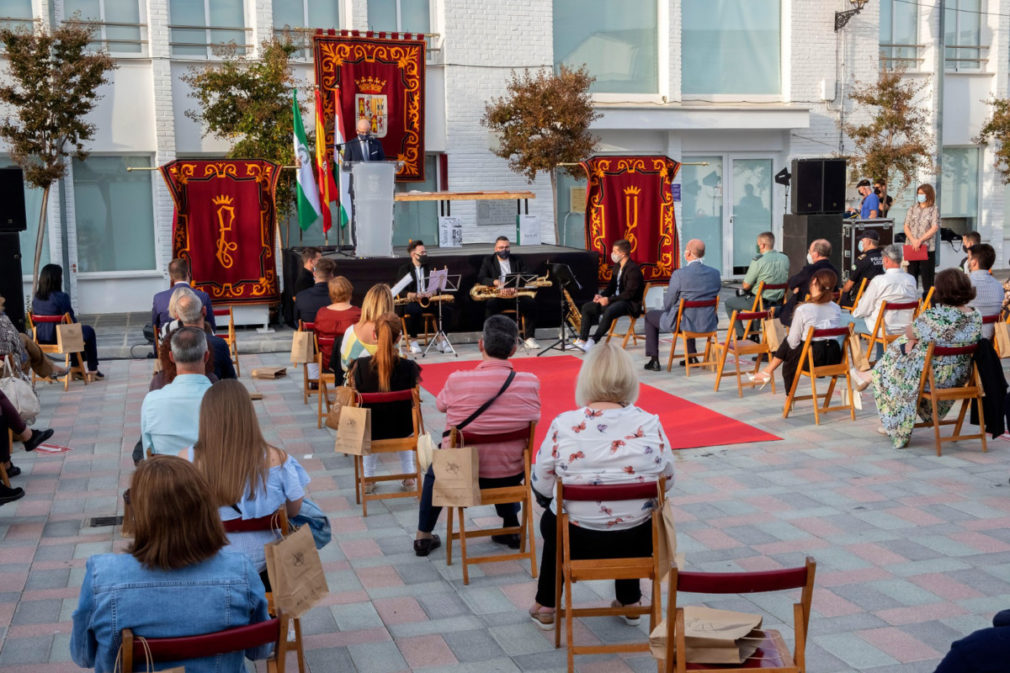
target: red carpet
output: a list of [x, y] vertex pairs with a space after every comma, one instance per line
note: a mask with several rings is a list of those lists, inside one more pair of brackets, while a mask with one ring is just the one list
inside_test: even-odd
[[[645, 410], [659, 415], [673, 449], [680, 449], [779, 440], [780, 438], [643, 383], [636, 405]], [[575, 408], [574, 395], [575, 383], [582, 361], [572, 356], [514, 358], [512, 362], [517, 371], [531, 372], [537, 375], [541, 382], [542, 417], [537, 430], [537, 448], [545, 435], [551, 421], [560, 413]], [[435, 396], [441, 391], [448, 376], [455, 371], [475, 367], [476, 360], [435, 364], [422, 364], [422, 386]], [[430, 428], [433, 435], [437, 435], [436, 428]]]

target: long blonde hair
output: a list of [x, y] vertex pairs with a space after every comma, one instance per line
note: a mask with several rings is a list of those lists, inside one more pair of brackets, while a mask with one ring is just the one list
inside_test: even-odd
[[399, 356], [395, 344], [401, 334], [402, 328], [399, 316], [392, 312], [381, 314], [376, 320], [377, 349], [373, 356], [368, 360], [369, 364], [377, 373], [379, 392], [389, 392], [391, 377], [396, 361]]
[[360, 323], [374, 322], [380, 315], [390, 312], [394, 310], [393, 298], [390, 287], [385, 284], [378, 284], [371, 287], [366, 294], [362, 303]]
[[207, 479], [215, 506], [230, 506], [241, 500], [248, 490], [251, 499], [266, 485], [269, 469], [269, 444], [264, 440], [247, 388], [236, 379], [225, 379], [214, 384], [205, 392], [200, 409], [198, 440], [194, 446], [194, 463]]

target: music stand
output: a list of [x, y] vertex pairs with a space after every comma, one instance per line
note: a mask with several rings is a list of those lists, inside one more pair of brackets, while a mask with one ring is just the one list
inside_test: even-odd
[[[440, 335], [449, 347], [450, 352], [457, 357], [460, 355], [456, 352], [443, 328], [442, 301], [437, 301], [438, 308], [437, 317], [437, 330], [435, 334], [429, 342], [421, 356], [425, 358], [429, 351], [439, 340]], [[441, 282], [438, 287], [433, 290], [430, 284], [430, 272], [429, 279], [426, 279], [426, 290], [433, 295], [445, 293], [453, 293], [458, 292], [461, 274], [449, 275], [444, 276], [444, 286]]]
[[[560, 301], [560, 321], [559, 338], [538, 353], [538, 357], [550, 350], [557, 349], [562, 351], [569, 350], [577, 350], [575, 346], [568, 345], [569, 337], [568, 333], [571, 329], [566, 319], [567, 307], [564, 290], [571, 288], [581, 290], [582, 286], [572, 272], [571, 268], [566, 263], [548, 263], [548, 274], [554, 285], [558, 286]], [[571, 337], [578, 337], [573, 332]]]

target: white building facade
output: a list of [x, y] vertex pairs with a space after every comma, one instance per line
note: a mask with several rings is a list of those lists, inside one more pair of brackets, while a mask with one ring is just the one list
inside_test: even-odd
[[[728, 276], [741, 275], [754, 253], [755, 234], [768, 229], [780, 233], [788, 195], [772, 178], [795, 157], [829, 157], [852, 150], [838, 123], [866, 118], [846, 96], [855, 84], [875, 82], [880, 68], [903, 66], [908, 77], [924, 83], [923, 100], [935, 120], [940, 10], [914, 0], [871, 0], [842, 29], [835, 31], [835, 13], [853, 8], [844, 0], [272, 0], [0, 0], [0, 23], [53, 25], [78, 13], [101, 24], [97, 43], [109, 49], [118, 64], [91, 119], [98, 129], [86, 162], [75, 161], [50, 197], [43, 261], [62, 264], [77, 311], [101, 313], [148, 310], [152, 293], [165, 287], [171, 252], [172, 200], [154, 171], [126, 171], [127, 166], [155, 167], [177, 158], [223, 157], [228, 144], [207, 136], [185, 113], [197, 105], [180, 76], [215, 59], [211, 44], [233, 41], [255, 56], [263, 41], [289, 30], [301, 40], [314, 28], [416, 32], [429, 35], [425, 121], [426, 181], [398, 185], [398, 190], [530, 190], [536, 194], [529, 211], [540, 218], [543, 242], [555, 241], [553, 197], [546, 174], [530, 185], [490, 151], [495, 141], [480, 123], [487, 101], [502, 94], [512, 70], [586, 64], [596, 79], [592, 91], [601, 116], [592, 129], [599, 139], [598, 153], [664, 154], [685, 163], [677, 179], [682, 197], [675, 210], [682, 239], [701, 237], [708, 245], [707, 261]], [[1010, 0], [947, 0], [943, 117], [943, 177], [923, 173], [918, 180], [941, 185], [941, 208], [947, 224], [958, 231], [976, 230], [997, 249], [998, 267], [1007, 266], [1007, 191], [993, 165], [993, 151], [973, 141], [988, 113], [987, 98], [1007, 96], [1010, 59]], [[452, 212], [464, 222], [464, 243], [483, 242], [516, 230], [501, 213], [515, 211], [512, 201], [498, 209], [457, 201]], [[557, 196], [560, 244], [583, 247], [583, 179], [562, 175]], [[416, 237], [438, 243], [435, 205], [398, 207], [395, 245]], [[21, 236], [27, 282], [40, 204], [39, 190], [26, 189], [30, 230]], [[295, 67], [302, 102], [309, 102], [313, 75], [309, 52], [300, 52]], [[291, 244], [323, 242], [317, 227], [300, 238], [292, 226]], [[892, 191], [899, 225], [912, 197]], [[0, 146], [0, 166], [10, 164]]]

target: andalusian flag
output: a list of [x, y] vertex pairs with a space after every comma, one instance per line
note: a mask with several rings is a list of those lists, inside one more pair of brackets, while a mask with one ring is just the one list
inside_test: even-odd
[[293, 94], [293, 130], [294, 154], [297, 166], [297, 201], [298, 223], [301, 230], [306, 231], [320, 215], [319, 195], [312, 169], [312, 156], [309, 149], [295, 90]]
[[339, 215], [341, 227], [346, 227], [352, 221], [352, 209], [350, 193], [350, 178], [343, 169], [343, 146], [344, 142], [343, 131], [343, 118], [340, 103], [341, 99], [339, 87], [334, 96], [336, 103], [335, 107], [334, 154], [337, 165], [337, 182], [339, 186]]
[[316, 108], [316, 154], [317, 176], [323, 221], [323, 230], [326, 234], [332, 226], [332, 221], [329, 204], [337, 199], [337, 190], [332, 173], [330, 161], [327, 156], [327, 147], [325, 143], [325, 134], [324, 111], [321, 92], [317, 87], [315, 92]]

